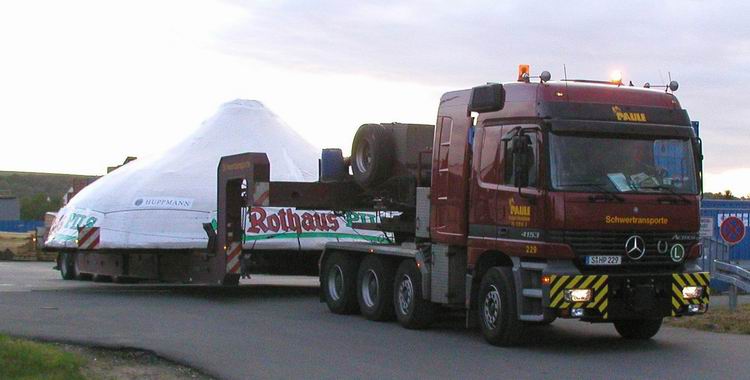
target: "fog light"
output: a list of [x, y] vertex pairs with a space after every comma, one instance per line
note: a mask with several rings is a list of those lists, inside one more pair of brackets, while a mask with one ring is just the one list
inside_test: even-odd
[[574, 308], [572, 309], [571, 310], [571, 316], [575, 318], [580, 318], [584, 316], [584, 310], [586, 309], [580, 308]]
[[692, 299], [700, 298], [701, 297], [703, 292], [703, 288], [698, 286], [687, 286], [682, 289], [682, 292], [683, 298], [687, 300]]
[[691, 313], [705, 313], [707, 310], [707, 306], [704, 304], [701, 304], [697, 305], [688, 305], [688, 312]]
[[570, 302], [589, 302], [592, 298], [592, 289], [569, 289], [564, 291], [564, 295], [565, 301]]

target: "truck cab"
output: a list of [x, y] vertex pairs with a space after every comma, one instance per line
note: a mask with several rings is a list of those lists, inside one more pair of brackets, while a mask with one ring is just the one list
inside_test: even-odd
[[[360, 313], [370, 320], [396, 319], [406, 328], [426, 328], [441, 309], [465, 310], [467, 326], [478, 325], [487, 341], [496, 345], [512, 345], [523, 339], [524, 326], [552, 323], [556, 318], [574, 318], [595, 323], [612, 323], [624, 338], [649, 339], [659, 331], [663, 317], [697, 315], [708, 310], [708, 275], [695, 264], [702, 250], [698, 240], [702, 150], [687, 113], [673, 94], [678, 87], [676, 81], [660, 88], [638, 88], [618, 82], [551, 80], [547, 71], [532, 81], [527, 67], [521, 67], [517, 82], [496, 83], [445, 93], [440, 100], [435, 125], [391, 123], [362, 125], [356, 133], [349, 159], [324, 149], [319, 183], [261, 182], [247, 175], [248, 190], [264, 185], [270, 206], [291, 206], [308, 209], [390, 211], [375, 223], [359, 223], [355, 228], [385, 231], [392, 237], [384, 244], [344, 242], [328, 242], [320, 259], [321, 300], [336, 314]], [[253, 195], [242, 201], [252, 204]]]

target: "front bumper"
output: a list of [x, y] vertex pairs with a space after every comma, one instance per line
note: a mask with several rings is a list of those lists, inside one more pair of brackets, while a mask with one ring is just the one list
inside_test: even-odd
[[[556, 315], [563, 317], [575, 316], [585, 320], [598, 321], [629, 319], [647, 319], [698, 314], [706, 311], [709, 303], [709, 272], [695, 272], [694, 273], [648, 274], [573, 275], [559, 274], [547, 274], [550, 283], [543, 287], [543, 301], [545, 306], [553, 310]], [[592, 294], [591, 300], [586, 302], [570, 302], [565, 299], [565, 289], [590, 289]], [[683, 289], [688, 286], [698, 286], [704, 288], [701, 297], [693, 299], [683, 299]]]

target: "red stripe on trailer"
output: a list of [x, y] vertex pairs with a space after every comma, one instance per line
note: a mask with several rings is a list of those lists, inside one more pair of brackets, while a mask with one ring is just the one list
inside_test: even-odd
[[100, 243], [100, 231], [99, 227], [79, 227], [77, 244], [80, 249], [93, 249], [97, 248]]
[[240, 267], [241, 267], [241, 263], [238, 261], [235, 265], [235, 266], [231, 268], [228, 272], [234, 274], [239, 273]]
[[241, 243], [235, 242], [230, 244], [230, 248], [227, 252], [226, 265], [226, 272], [231, 274], [238, 273], [241, 266], [240, 255], [241, 255], [242, 247]]

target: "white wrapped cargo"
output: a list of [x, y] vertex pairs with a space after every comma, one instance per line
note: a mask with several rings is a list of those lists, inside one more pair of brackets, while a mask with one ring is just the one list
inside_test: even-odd
[[[235, 100], [222, 105], [214, 116], [204, 122], [198, 130], [170, 149], [151, 157], [138, 159], [115, 170], [86, 187], [60, 210], [48, 236], [46, 246], [54, 248], [77, 248], [78, 227], [99, 227], [99, 239], [95, 249], [198, 249], [207, 247], [207, 236], [201, 224], [216, 221], [217, 165], [222, 156], [253, 151], [267, 153], [271, 164], [271, 181], [317, 181], [319, 151], [258, 101], [248, 100]], [[246, 215], [246, 249], [296, 249], [308, 250], [321, 249], [326, 240], [353, 241], [359, 240], [382, 241], [384, 234], [370, 231], [356, 231], [351, 228], [351, 222], [372, 221], [373, 215], [360, 213], [337, 216], [327, 211], [316, 212], [286, 209], [282, 214], [301, 223], [298, 228], [284, 230], [273, 222], [282, 209], [272, 208], [255, 209]]]

